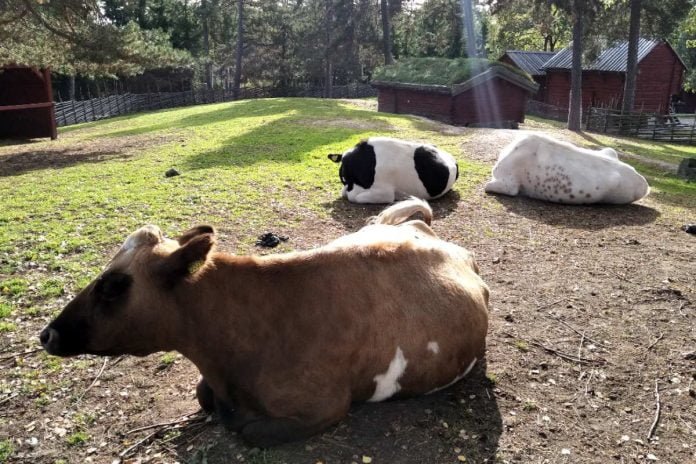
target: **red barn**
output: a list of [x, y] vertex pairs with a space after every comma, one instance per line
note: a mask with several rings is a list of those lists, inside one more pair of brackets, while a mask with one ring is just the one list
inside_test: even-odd
[[444, 85], [425, 85], [409, 83], [373, 81], [372, 85], [378, 89], [378, 111], [402, 114], [415, 114], [455, 125], [512, 126], [524, 121], [526, 103], [529, 96], [537, 91], [537, 85], [523, 76], [502, 66], [493, 66], [461, 83], [450, 86]]
[[546, 72], [543, 68], [544, 64], [556, 54], [555, 52], [533, 51], [521, 51], [509, 50], [498, 60], [502, 62], [518, 68], [530, 75], [539, 86], [539, 90], [531, 98], [539, 101], [544, 102], [546, 98], [547, 85]]
[[[686, 67], [683, 61], [667, 42], [640, 38], [638, 50], [638, 72], [634, 107], [634, 111], [665, 113], [669, 111], [671, 97], [680, 92]], [[595, 106], [619, 108], [622, 103], [629, 43], [624, 41], [602, 52], [598, 58], [582, 70], [582, 101], [583, 111]], [[567, 108], [569, 103], [572, 47], [568, 47], [555, 55], [541, 67], [546, 71], [546, 80], [547, 90], [544, 102], [559, 107]]]
[[48, 137], [55, 139], [57, 135], [54, 107], [52, 96], [50, 73], [48, 69], [41, 70], [34, 68], [19, 66], [5, 66], [0, 68], [0, 138], [25, 138]]

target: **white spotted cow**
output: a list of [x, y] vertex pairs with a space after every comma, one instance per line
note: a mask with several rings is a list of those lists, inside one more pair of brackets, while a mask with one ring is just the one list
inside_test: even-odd
[[485, 191], [489, 193], [499, 193], [512, 196], [521, 195], [537, 199], [566, 204], [589, 204], [593, 203], [626, 204], [639, 200], [649, 193], [648, 182], [633, 167], [619, 160], [616, 151], [611, 148], [592, 150], [580, 147], [539, 134], [526, 134], [503, 149], [492, 171], [492, 180], [486, 184]]
[[330, 160], [341, 163], [339, 174], [344, 187], [342, 193], [343, 197], [354, 203], [390, 203], [409, 196], [414, 196], [421, 199], [433, 199], [441, 197], [449, 191], [458, 177], [458, 166], [452, 155], [431, 145], [385, 137], [373, 137], [362, 141], [343, 154], [328, 154]]

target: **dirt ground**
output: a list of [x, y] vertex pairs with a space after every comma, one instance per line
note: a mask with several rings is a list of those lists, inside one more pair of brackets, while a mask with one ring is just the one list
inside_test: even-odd
[[[194, 392], [197, 370], [180, 356], [164, 363], [159, 355], [142, 358], [90, 359], [88, 368], [64, 374], [81, 389], [58, 388], [51, 393], [51, 401], [40, 405], [22, 392], [13, 397], [11, 391], [0, 396], [0, 439], [11, 438], [14, 449], [10, 462], [33, 463], [80, 462], [301, 463], [453, 463], [460, 462], [581, 463], [696, 462], [696, 324], [696, 237], [679, 230], [683, 222], [696, 222], [696, 205], [685, 218], [648, 198], [630, 206], [562, 206], [527, 199], [485, 195], [481, 186], [466, 200], [454, 192], [432, 203], [435, 214], [433, 228], [441, 237], [471, 249], [492, 292], [487, 358], [466, 379], [447, 390], [425, 397], [354, 406], [346, 420], [313, 439], [268, 450], [250, 449], [212, 419], [198, 415]], [[332, 212], [331, 220], [308, 217], [302, 226], [284, 232], [298, 250], [313, 247], [358, 228], [381, 207], [351, 205], [338, 200], [326, 205]], [[34, 320], [0, 348], [0, 364], [5, 373], [25, 372], [38, 363], [39, 352], [22, 355], [27, 338], [39, 331], [44, 321]], [[517, 132], [480, 129], [464, 132], [463, 153], [492, 164], [486, 154], [506, 144]], [[67, 446], [66, 439], [81, 430], [90, 438]], [[223, 248], [225, 226], [220, 224]]]

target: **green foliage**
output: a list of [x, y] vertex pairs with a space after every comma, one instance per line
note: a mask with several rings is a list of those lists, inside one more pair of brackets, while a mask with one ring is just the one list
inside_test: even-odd
[[384, 66], [376, 70], [373, 77], [376, 81], [407, 83], [426, 85], [442, 85], [449, 86], [464, 82], [475, 75], [493, 67], [503, 67], [532, 81], [528, 75], [518, 69], [500, 62], [477, 58], [461, 58], [457, 59], [435, 58], [403, 58], [392, 65]]
[[6, 302], [0, 301], [0, 319], [4, 318], [8, 316], [12, 313], [12, 306]]
[[10, 458], [14, 450], [11, 440], [8, 439], [0, 441], [0, 463], [4, 463], [9, 462], [9, 458]]
[[90, 436], [85, 432], [81, 431], [78, 431], [71, 434], [66, 437], [66, 443], [70, 446], [77, 446], [85, 444], [89, 440]]
[[28, 282], [21, 278], [11, 278], [0, 282], [0, 294], [15, 297], [23, 295], [28, 289]]
[[395, 17], [393, 22], [394, 32], [394, 47], [396, 56], [439, 57], [454, 58], [466, 56], [465, 40], [462, 35], [462, 16], [461, 5], [458, 0], [427, 0], [418, 8], [405, 9]]
[[99, 2], [85, 2], [78, 0], [0, 0], [0, 64], [15, 63], [41, 67], [51, 66], [55, 71], [67, 74], [79, 73], [85, 75], [131, 75], [141, 73], [146, 69], [169, 66], [186, 66], [190, 61], [190, 56], [184, 52], [173, 48], [168, 35], [160, 30], [143, 30], [133, 21], [120, 25], [103, 18]]

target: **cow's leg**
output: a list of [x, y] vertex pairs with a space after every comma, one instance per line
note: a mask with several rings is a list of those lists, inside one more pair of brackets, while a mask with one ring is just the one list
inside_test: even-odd
[[507, 195], [514, 196], [519, 193], [520, 185], [518, 181], [511, 177], [503, 177], [505, 178], [497, 179], [495, 178], [487, 183], [484, 188], [485, 192], [490, 193], [499, 193]]
[[290, 417], [270, 417], [266, 416], [250, 422], [241, 429], [241, 437], [251, 445], [264, 448], [306, 438], [318, 433], [339, 421], [347, 414], [350, 404], [350, 395], [347, 393], [339, 397], [335, 397], [330, 400], [326, 397], [322, 398], [326, 401], [307, 402], [306, 407], [312, 409]]
[[216, 408], [215, 401], [215, 396], [212, 389], [207, 382], [204, 377], [201, 376], [196, 388], [196, 396], [199, 403], [204, 412], [209, 414], [214, 412]]
[[395, 193], [393, 189], [385, 187], [374, 187], [373, 187], [360, 193], [355, 196], [353, 201], [357, 203], [393, 203], [395, 200]]

